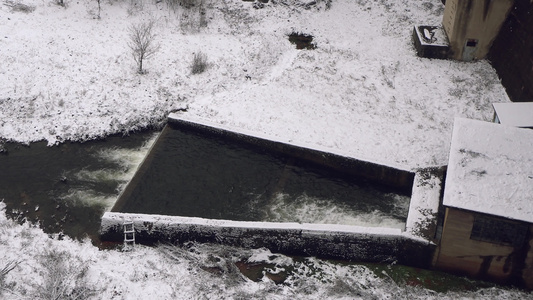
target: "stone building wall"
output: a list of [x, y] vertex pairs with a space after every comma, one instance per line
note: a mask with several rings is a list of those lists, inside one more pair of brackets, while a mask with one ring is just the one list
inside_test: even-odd
[[[452, 208], [446, 208], [446, 214], [442, 238], [434, 257], [436, 268], [458, 274], [462, 274], [477, 278], [533, 289], [533, 273], [531, 269], [533, 261], [533, 251], [531, 247], [533, 240], [531, 233], [533, 225], [528, 223]], [[513, 234], [521, 231], [523, 234]]]

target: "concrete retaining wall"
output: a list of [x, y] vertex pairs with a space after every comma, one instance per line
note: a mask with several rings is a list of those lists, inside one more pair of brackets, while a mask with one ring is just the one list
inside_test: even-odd
[[414, 177], [414, 173], [407, 169], [400, 166], [387, 166], [387, 165], [355, 158], [332, 152], [328, 149], [321, 149], [314, 147], [292, 143], [290, 144], [275, 140], [270, 137], [222, 126], [222, 125], [210, 123], [204, 120], [189, 119], [183, 116], [176, 114], [169, 115], [169, 125], [190, 130], [212, 134], [219, 136], [236, 143], [243, 143], [258, 147], [261, 149], [304, 160], [322, 166], [328, 167], [355, 177], [363, 178], [380, 184], [389, 186], [394, 188], [406, 195], [410, 195], [412, 188]]
[[102, 240], [122, 242], [124, 237], [123, 232], [123, 224], [125, 220], [132, 221], [135, 228], [136, 242], [151, 245], [159, 242], [180, 243], [187, 241], [192, 241], [224, 244], [250, 248], [266, 247], [272, 251], [293, 255], [314, 256], [324, 258], [372, 262], [387, 262], [396, 261], [401, 264], [419, 267], [429, 267], [435, 246], [427, 241], [404, 234], [399, 229], [363, 227], [340, 225], [256, 222], [244, 222], [183, 217], [137, 214], [130, 214], [106, 212], [102, 218], [101, 233]]
[[439, 204], [441, 201], [443, 189], [444, 174], [446, 166], [436, 167], [421, 169], [417, 171], [415, 176], [405, 231], [409, 234], [430, 241], [434, 243], [438, 243], [437, 230], [438, 222]]

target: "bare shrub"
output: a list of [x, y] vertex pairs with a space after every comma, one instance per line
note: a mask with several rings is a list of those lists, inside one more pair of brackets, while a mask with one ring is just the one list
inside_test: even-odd
[[174, 12], [176, 12], [178, 9], [180, 5], [179, 0], [165, 0], [165, 2], [168, 8]]
[[154, 42], [156, 36], [154, 32], [154, 27], [155, 21], [151, 20], [146, 22], [132, 25], [129, 29], [129, 33], [130, 41], [128, 45], [132, 52], [134, 59], [137, 63], [138, 69], [138, 74], [144, 74], [143, 65], [143, 60], [150, 58], [153, 54], [159, 50], [159, 45]]
[[202, 73], [206, 70], [208, 66], [207, 59], [207, 55], [201, 51], [194, 54], [193, 61], [191, 65], [191, 73], [194, 74], [198, 74]]
[[59, 6], [66, 8], [68, 3], [64, 0], [54, 0], [54, 3]]
[[94, 19], [101, 19], [101, 10], [102, 10], [101, 6], [102, 0], [92, 0], [86, 4], [87, 6], [87, 13]]
[[196, 7], [202, 6], [204, 1], [205, 0], [165, 0], [165, 2], [170, 9], [175, 12], [181, 7], [186, 10]]
[[90, 286], [87, 279], [88, 264], [82, 261], [66, 252], [54, 250], [49, 250], [43, 257], [41, 263], [45, 270], [42, 275], [45, 278], [43, 284], [37, 288], [36, 298], [41, 299], [86, 299], [95, 294], [95, 289]]
[[35, 6], [29, 5], [24, 4], [20, 2], [10, 1], [12, 0], [7, 0], [6, 2], [5, 0], [5, 5], [11, 8], [12, 11], [17, 12], [31, 13], [32, 12], [35, 10]]
[[[281, 5], [285, 7], [289, 7], [299, 9], [297, 8], [302, 8], [308, 10], [312, 9], [317, 10], [327, 10], [331, 8], [332, 4], [332, 0], [317, 0], [313, 1], [301, 0], [269, 0], [274, 5]], [[367, 0], [357, 0], [358, 5], [366, 5]], [[270, 2], [265, 0], [260, 0], [261, 4]]]
[[12, 285], [7, 284], [5, 280], [6, 275], [16, 267], [19, 263], [20, 262], [12, 261], [8, 261], [5, 265], [5, 266], [0, 269], [0, 296], [2, 295], [4, 291], [12, 289]]
[[198, 24], [200, 28], [204, 28], [207, 27], [208, 23], [207, 18], [207, 12], [203, 1], [200, 3], [203, 4], [199, 7], [198, 11], [199, 15], [199, 24]]
[[189, 9], [193, 7], [197, 6], [202, 2], [204, 1], [200, 0], [179, 0], [181, 6], [182, 6], [187, 9]]
[[[169, 8], [175, 13], [179, 16], [180, 28], [185, 32], [199, 32], [201, 28], [206, 28], [208, 23], [207, 14], [207, 6], [205, 0], [165, 0]], [[178, 8], [182, 8], [182, 12], [178, 14]]]
[[98, 6], [97, 11], [96, 18], [99, 19], [101, 18], [101, 0], [96, 0]]
[[383, 77], [383, 81], [385, 82], [388, 87], [394, 89], [395, 87], [395, 78], [398, 73], [399, 73], [400, 69], [400, 63], [398, 60], [395, 64], [387, 65], [389, 66], [382, 65], [381, 68], [381, 73]]
[[129, 16], [130, 15], [135, 15], [141, 11], [145, 10], [144, 9], [144, 0], [130, 0], [129, 5], [127, 11]]

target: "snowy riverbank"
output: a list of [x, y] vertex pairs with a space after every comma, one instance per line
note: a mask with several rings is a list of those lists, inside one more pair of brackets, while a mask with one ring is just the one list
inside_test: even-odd
[[[200, 245], [190, 244], [180, 248], [167, 246], [154, 248], [138, 245], [132, 252], [123, 252], [116, 250], [101, 250], [91, 245], [90, 241], [79, 242], [66, 239], [51, 238], [36, 227], [19, 224], [5, 217], [4, 204], [0, 202], [0, 299], [67, 299], [78, 296], [84, 299], [291, 299], [397, 299], [405, 294], [405, 299], [426, 299], [430, 298], [447, 299], [525, 299], [529, 294], [519, 291], [488, 288], [473, 292], [453, 292], [439, 293], [419, 287], [407, 285], [403, 282], [396, 283], [386, 275], [378, 276], [367, 267], [356, 264], [342, 264], [310, 258], [296, 259], [273, 253], [265, 249], [249, 250], [218, 245]], [[256, 269], [259, 281], [253, 281], [242, 274], [238, 267], [250, 276], [256, 265], [263, 265]], [[278, 281], [283, 278], [283, 284], [277, 284], [274, 280]]]
[[[268, 2], [263, 9], [254, 9], [252, 3], [240, 1], [205, 1], [203, 19], [196, 8], [171, 12], [163, 2], [156, 4], [139, 1], [102, 3], [101, 18], [95, 20], [95, 2], [69, 0], [66, 8], [47, 2], [29, 0], [25, 2], [36, 9], [26, 14], [2, 5], [0, 56], [5, 63], [0, 72], [0, 137], [24, 143], [45, 139], [51, 144], [69, 140], [87, 140], [113, 133], [130, 131], [164, 122], [170, 111], [188, 106], [188, 114], [286, 140], [321, 146], [373, 161], [383, 161], [412, 168], [446, 164], [454, 116], [491, 120], [493, 102], [509, 101], [495, 72], [487, 61], [467, 63], [416, 58], [411, 39], [412, 26], [416, 24], [440, 24], [443, 6], [437, 1], [334, 1], [328, 10], [326, 1], [319, 1], [306, 10], [298, 0]], [[139, 76], [129, 47], [128, 27], [146, 20], [156, 20], [156, 41], [161, 47], [145, 64], [147, 74]], [[296, 50], [287, 37], [292, 31], [314, 35], [315, 50]], [[194, 52], [206, 53], [209, 68], [202, 74], [192, 75], [190, 68]]]

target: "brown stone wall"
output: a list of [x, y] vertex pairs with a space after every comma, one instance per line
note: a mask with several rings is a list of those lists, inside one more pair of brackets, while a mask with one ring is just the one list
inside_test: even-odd
[[[533, 239], [531, 239], [528, 243], [528, 251], [525, 260], [524, 269], [523, 267], [522, 275], [526, 288], [533, 290], [533, 250], [532, 252], [533, 246]], [[533, 225], [531, 225], [529, 229], [530, 233], [530, 236], [533, 231]]]
[[446, 216], [441, 240], [434, 261], [435, 267], [440, 269], [464, 274], [472, 277], [519, 285], [524, 285], [529, 288], [533, 288], [533, 272], [531, 269], [533, 262], [533, 254], [531, 250], [531, 232], [532, 226], [530, 226], [526, 245], [515, 248], [512, 246], [473, 240], [470, 238], [474, 222], [475, 213], [452, 208], [446, 208]]
[[515, 0], [515, 7], [511, 10], [494, 43], [489, 53], [489, 59], [501, 78], [503, 86], [505, 87], [509, 96], [512, 101], [517, 102], [533, 101], [533, 3], [529, 0]]
[[[443, 269], [458, 272], [464, 273], [471, 276], [481, 276], [488, 271], [486, 264], [486, 257], [506, 257], [514, 250], [510, 247], [471, 240], [470, 237], [474, 220], [474, 215], [469, 212], [451, 208], [447, 208], [444, 227], [436, 266]], [[502, 270], [503, 264], [503, 259], [496, 259], [488, 267], [492, 274], [503, 279], [506, 274], [500, 274], [499, 270]]]

